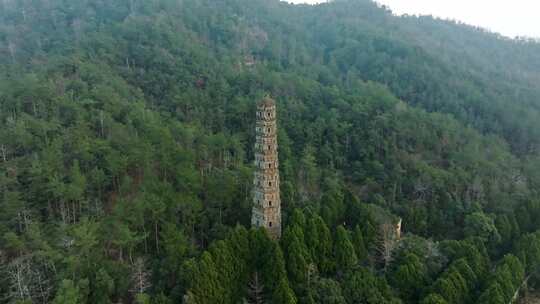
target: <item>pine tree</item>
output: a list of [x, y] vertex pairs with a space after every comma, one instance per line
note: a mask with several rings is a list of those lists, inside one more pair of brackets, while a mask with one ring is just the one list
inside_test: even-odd
[[237, 297], [242, 296], [250, 278], [250, 270], [249, 265], [250, 258], [249, 235], [248, 231], [242, 226], [238, 225], [229, 236], [227, 240], [228, 246], [234, 254], [232, 256], [232, 267], [234, 270], [234, 275], [232, 284], [234, 285], [233, 289]]
[[78, 287], [70, 280], [63, 280], [52, 303], [53, 304], [82, 304], [84, 303]]
[[106, 270], [102, 268], [98, 270], [95, 276], [95, 280], [90, 282], [91, 283], [90, 288], [90, 297], [89, 302], [103, 304], [110, 303], [111, 296], [114, 291], [115, 283], [113, 279]]
[[360, 227], [360, 226], [357, 225], [353, 233], [353, 238], [352, 240], [358, 260], [361, 262], [366, 260], [368, 255], [366, 247], [364, 242], [363, 233]]
[[420, 294], [423, 288], [425, 288], [428, 281], [428, 275], [426, 267], [415, 254], [408, 253], [395, 271], [390, 274], [389, 279], [398, 290], [401, 296], [405, 299], [415, 302]]
[[193, 303], [197, 303], [201, 304], [208, 303], [224, 303], [224, 296], [225, 292], [221, 284], [218, 271], [211, 255], [209, 252], [204, 252], [201, 257], [196, 270], [193, 276], [192, 284], [190, 290]]
[[292, 214], [290, 218], [290, 221], [289, 226], [297, 226], [301, 228], [303, 230], [306, 226], [307, 222], [305, 216], [301, 210], [299, 209], [294, 209]]
[[337, 268], [342, 274], [353, 269], [357, 265], [358, 259], [355, 252], [354, 247], [349, 237], [348, 231], [342, 226], [338, 226], [336, 233], [336, 237], [334, 247], [334, 256], [336, 260]]
[[318, 256], [318, 252], [317, 252], [320, 246], [320, 238], [316, 221], [314, 218], [310, 218], [310, 219], [307, 223], [307, 225], [305, 231], [305, 242], [312, 260], [319, 264]]
[[284, 257], [280, 247], [276, 242], [269, 238], [269, 237], [265, 229], [252, 229], [250, 232], [250, 247], [252, 255], [251, 259], [251, 270], [259, 272], [261, 281], [264, 287], [264, 299], [271, 299], [274, 297], [274, 293], [279, 289], [284, 290], [284, 286], [279, 286], [286, 284], [290, 288], [287, 276], [286, 266]]
[[224, 303], [231, 303], [236, 302], [240, 299], [240, 295], [235, 293], [234, 286], [235, 288], [235, 281], [237, 278], [236, 270], [234, 267], [234, 253], [230, 249], [227, 242], [223, 241], [215, 241], [212, 245], [209, 251], [216, 266], [220, 285], [223, 292], [222, 296]]
[[399, 301], [394, 297], [392, 292], [386, 281], [382, 278], [376, 276], [368, 269], [364, 267], [359, 267], [356, 269], [348, 273], [345, 277], [342, 284], [343, 288], [343, 295], [348, 303], [395, 303], [399, 303]]
[[272, 300], [273, 299], [272, 303], [279, 304], [296, 304], [297, 300], [286, 279], [287, 278], [282, 278], [279, 282], [273, 294]]
[[483, 293], [482, 294], [478, 300], [477, 304], [507, 304], [508, 302], [505, 298], [504, 293], [501, 288], [499, 284], [495, 282], [496, 283], [490, 284], [490, 285], [488, 289]]
[[297, 237], [293, 236], [288, 245], [287, 250], [286, 263], [289, 276], [292, 284], [297, 295], [302, 296], [307, 295], [307, 289], [308, 275], [309, 265], [304, 257], [309, 253], [303, 251], [304, 249]]
[[333, 259], [333, 248], [332, 235], [330, 230], [324, 221], [320, 216], [316, 216], [314, 219], [317, 229], [317, 233], [319, 238], [318, 242], [318, 246], [316, 249], [316, 262], [319, 268], [319, 271], [324, 274], [329, 274], [335, 270], [335, 263]]
[[433, 293], [431, 294], [430, 294], [426, 297], [419, 303], [423, 304], [448, 304], [448, 302], [438, 294], [434, 293]]

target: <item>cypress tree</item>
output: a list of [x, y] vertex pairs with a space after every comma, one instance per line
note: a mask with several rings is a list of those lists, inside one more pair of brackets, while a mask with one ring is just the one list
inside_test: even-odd
[[286, 279], [287, 278], [282, 278], [277, 285], [277, 287], [274, 292], [273, 295], [272, 299], [272, 303], [279, 304], [296, 304], [297, 300]]
[[305, 258], [304, 258], [307, 254], [302, 247], [299, 240], [295, 236], [293, 238], [288, 246], [287, 251], [286, 263], [289, 276], [294, 289], [299, 296], [305, 296], [306, 294], [308, 275], [308, 264]]
[[79, 288], [70, 280], [63, 280], [57, 292], [52, 304], [80, 304], [84, 303]]
[[[286, 287], [282, 285], [286, 285], [290, 288], [287, 276], [286, 266], [283, 253], [277, 243], [269, 238], [268, 235], [264, 229], [252, 229], [250, 233], [250, 245], [252, 256], [252, 269], [253, 271], [257, 270], [260, 275], [260, 277], [264, 291], [264, 297], [267, 301], [274, 298], [276, 293], [282, 295], [287, 291], [285, 294], [289, 294]], [[287, 299], [291, 297], [285, 297], [282, 299]]]
[[508, 303], [505, 299], [504, 293], [501, 288], [499, 284], [496, 282], [492, 284], [491, 283], [488, 289], [483, 293], [482, 294], [478, 300], [477, 304], [506, 304]]
[[359, 226], [357, 225], [353, 233], [353, 238], [352, 240], [357, 257], [360, 262], [364, 261], [366, 259], [368, 255], [366, 247], [364, 242], [363, 233]]
[[338, 226], [336, 233], [336, 238], [334, 246], [334, 255], [336, 262], [338, 271], [344, 273], [350, 270], [357, 264], [358, 260], [355, 252], [354, 247], [349, 237], [348, 231], [342, 226]]
[[230, 235], [227, 242], [232, 252], [232, 259], [234, 274], [233, 285], [235, 285], [234, 290], [236, 290], [238, 294], [243, 294], [246, 287], [250, 279], [250, 271], [249, 264], [250, 258], [249, 235], [248, 231], [242, 226], [238, 225]]
[[402, 297], [411, 301], [415, 301], [420, 294], [422, 290], [426, 285], [428, 281], [427, 269], [426, 267], [415, 254], [409, 253], [404, 258], [404, 260], [392, 274], [391, 273], [390, 279], [393, 284], [399, 291]]
[[225, 241], [218, 241], [213, 243], [209, 251], [216, 266], [216, 270], [218, 274], [218, 282], [221, 290], [223, 290], [223, 301], [226, 303], [230, 303], [237, 302], [240, 298], [241, 294], [234, 293], [236, 280], [238, 279], [234, 261], [234, 255]]
[[435, 293], [431, 293], [433, 294], [430, 294], [421, 301], [421, 304], [448, 304], [448, 302], [440, 295]]
[[193, 303], [201, 304], [208, 303], [223, 303], [225, 291], [223, 290], [221, 285], [218, 271], [211, 254], [208, 252], [204, 252], [201, 257], [194, 274], [193, 279], [192, 286], [190, 290], [192, 297]]
[[307, 223], [307, 225], [305, 231], [305, 239], [306, 245], [312, 260], [316, 262], [315, 263], [319, 264], [318, 256], [319, 240], [319, 235], [317, 227], [317, 224], [314, 218], [311, 218]]
[[313, 220], [314, 224], [316, 227], [318, 239], [317, 246], [315, 249], [314, 260], [317, 265], [320, 272], [324, 274], [329, 274], [334, 271], [335, 265], [332, 254], [333, 250], [332, 234], [330, 230], [324, 221], [320, 216], [316, 216]]

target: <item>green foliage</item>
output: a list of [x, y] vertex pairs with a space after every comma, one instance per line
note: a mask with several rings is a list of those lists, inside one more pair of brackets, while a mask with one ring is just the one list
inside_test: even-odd
[[374, 276], [368, 269], [361, 267], [360, 268], [350, 273], [345, 279], [343, 289], [343, 294], [348, 303], [401, 303], [398, 299], [394, 297], [390, 289], [385, 280]]
[[[474, 294], [481, 281], [480, 279], [484, 274], [482, 268], [478, 267], [471, 267], [469, 263], [474, 263], [478, 260], [472, 256], [465, 256], [453, 261], [449, 266], [437, 279], [431, 286], [431, 294], [434, 294], [441, 298], [448, 303], [469, 303], [474, 298]], [[422, 301], [427, 301], [425, 297]]]
[[195, 303], [226, 303], [225, 294], [228, 286], [224, 286], [219, 276], [218, 267], [214, 262], [211, 253], [205, 252], [202, 256], [193, 275], [193, 281], [191, 282], [192, 286], [190, 290], [193, 296], [192, 301]]
[[[317, 6], [295, 6], [276, 0], [0, 1], [0, 295], [0, 303], [182, 303], [236, 303], [260, 299], [268, 303], [395, 303], [397, 294], [406, 302], [439, 303], [505, 303], [518, 281], [537, 272], [540, 261], [540, 201], [536, 190], [540, 184], [540, 110], [538, 103], [540, 75], [539, 43], [531, 41], [505, 39], [478, 29], [428, 17], [395, 17], [386, 9], [366, 0], [340, 0]], [[279, 244], [262, 231], [246, 230], [250, 223], [255, 102], [268, 93], [277, 99], [282, 209], [285, 229]], [[402, 218], [404, 235], [390, 250], [390, 267], [382, 269], [372, 262], [380, 256], [381, 224]], [[133, 292], [135, 261], [143, 258], [149, 263], [138, 272], [144, 291]]]
[[405, 256], [395, 271], [391, 272], [389, 279], [394, 287], [398, 290], [401, 298], [410, 301], [417, 301], [423, 289], [429, 281], [428, 270], [426, 266], [420, 260], [415, 254], [410, 253]]
[[285, 278], [284, 278], [279, 281], [279, 282], [276, 288], [272, 297], [272, 303], [283, 304], [295, 304], [297, 303], [296, 298], [293, 292], [290, 288]]
[[516, 252], [516, 256], [518, 257], [528, 273], [535, 273], [540, 265], [540, 232], [535, 232], [537, 233], [532, 233], [523, 235], [515, 244], [514, 252]]
[[447, 304], [448, 302], [441, 296], [437, 294], [433, 294], [433, 293], [423, 299], [420, 303], [423, 304]]
[[313, 299], [315, 303], [341, 304], [345, 304], [347, 303], [342, 293], [342, 289], [339, 283], [331, 279], [319, 278], [313, 282], [312, 291], [313, 289]]
[[487, 290], [483, 292], [479, 299], [478, 298], [478, 303], [486, 304], [490, 303], [494, 303], [501, 304], [507, 303], [509, 302], [505, 301], [505, 297], [501, 288], [498, 284], [499, 283], [492, 283], [494, 284], [490, 284]]
[[84, 303], [82, 295], [80, 294], [80, 290], [74, 285], [73, 281], [67, 280], [63, 280], [57, 293], [52, 303], [55, 304], [75, 304]]
[[[293, 236], [292, 239], [286, 248], [287, 255], [286, 259], [286, 263], [289, 277], [293, 283], [301, 289], [305, 288], [305, 284], [307, 284], [308, 276], [308, 269], [309, 267], [305, 257], [308, 256], [308, 252], [306, 252], [304, 246], [301, 245], [300, 241], [297, 237]], [[301, 293], [301, 290], [296, 291]]]
[[521, 286], [525, 277], [525, 270], [519, 259], [512, 255], [506, 255], [499, 263], [492, 274], [486, 289], [482, 293], [479, 298], [479, 303], [507, 303], [511, 302], [515, 294]]
[[150, 297], [148, 295], [144, 294], [137, 294], [136, 296], [135, 303], [138, 304], [150, 304], [151, 302]]
[[349, 232], [342, 226], [338, 226], [336, 233], [334, 247], [334, 257], [336, 261], [337, 268], [341, 273], [345, 273], [350, 271], [354, 269], [358, 262], [354, 247], [351, 241], [349, 236]]
[[466, 216], [465, 221], [464, 233], [466, 237], [472, 237], [476, 236], [490, 241], [496, 243], [500, 242], [501, 237], [497, 229], [493, 219], [486, 215], [480, 212], [476, 212]]
[[310, 227], [311, 229], [307, 232], [312, 232], [311, 236], [307, 235], [312, 239], [316, 233], [317, 239], [309, 244], [308, 248], [312, 250], [312, 258], [315, 262], [318, 268], [321, 273], [327, 274], [331, 273], [334, 269], [333, 248], [333, 241], [330, 229], [326, 225], [323, 219], [319, 216], [316, 216], [312, 219], [310, 219]]
[[357, 255], [359, 261], [365, 261], [368, 255], [364, 240], [363, 233], [358, 224], [353, 232], [352, 240], [356, 255]]

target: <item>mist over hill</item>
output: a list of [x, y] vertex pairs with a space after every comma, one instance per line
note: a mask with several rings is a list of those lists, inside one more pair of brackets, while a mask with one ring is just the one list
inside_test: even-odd
[[[507, 303], [519, 295], [523, 281], [533, 290], [537, 287], [540, 248], [540, 43], [530, 40], [514, 40], [462, 24], [425, 17], [398, 16], [368, 0], [338, 0], [314, 6], [292, 5], [276, 0], [25, 0], [0, 2], [0, 303]], [[279, 242], [270, 238], [264, 230], [250, 229], [252, 198], [256, 102], [270, 95], [277, 103], [281, 195], [284, 232]]]

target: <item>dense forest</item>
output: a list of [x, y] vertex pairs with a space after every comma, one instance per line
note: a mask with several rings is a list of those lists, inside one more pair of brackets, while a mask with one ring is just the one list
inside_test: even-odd
[[[36, 304], [115, 303], [200, 303], [350, 304], [354, 303], [505, 304], [521, 300], [540, 286], [540, 42], [507, 38], [481, 29], [430, 17], [394, 16], [390, 10], [369, 0], [337, 0], [315, 6], [294, 5], [274, 0], [0, 0], [0, 303]], [[281, 240], [272, 240], [264, 230], [250, 228], [256, 102], [268, 94], [277, 101], [281, 192], [284, 228]]]

